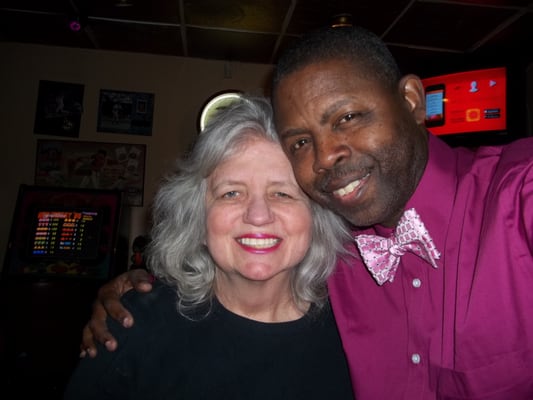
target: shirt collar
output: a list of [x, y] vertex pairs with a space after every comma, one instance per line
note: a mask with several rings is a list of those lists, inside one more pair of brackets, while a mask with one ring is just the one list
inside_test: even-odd
[[[440, 139], [429, 133], [428, 146], [428, 161], [424, 172], [415, 192], [406, 205], [405, 210], [415, 208], [429, 232], [438, 250], [443, 252], [445, 247], [445, 240], [454, 200], [457, 183], [456, 162], [456, 156], [454, 151]], [[383, 237], [389, 237], [395, 229], [376, 224], [372, 229], [355, 230], [353, 234], [374, 233]]]
[[415, 192], [406, 205], [406, 209], [415, 208], [429, 232], [437, 248], [443, 253], [445, 245], [445, 240], [454, 202], [457, 184], [457, 158], [453, 149], [451, 148], [440, 139], [429, 133], [429, 138], [428, 145], [429, 149], [428, 160], [424, 173], [419, 183]]

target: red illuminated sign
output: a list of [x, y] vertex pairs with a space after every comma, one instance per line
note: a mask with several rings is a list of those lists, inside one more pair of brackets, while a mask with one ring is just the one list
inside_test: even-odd
[[506, 99], [507, 89], [506, 70], [503, 66], [499, 68], [483, 69], [438, 76], [422, 79], [426, 95], [426, 125], [433, 134], [440, 135], [493, 131], [505, 131], [507, 127], [507, 104]]

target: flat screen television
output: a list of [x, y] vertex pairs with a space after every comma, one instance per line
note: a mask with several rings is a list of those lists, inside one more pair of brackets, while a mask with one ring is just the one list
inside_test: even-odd
[[[520, 95], [510, 90], [513, 82], [510, 78], [510, 68], [501, 66], [492, 68], [482, 68], [426, 77], [422, 79], [425, 92], [426, 108], [426, 115], [425, 122], [429, 131], [449, 142], [456, 144], [496, 144], [510, 141], [515, 138], [517, 133], [511, 131], [523, 117], [516, 115], [516, 111], [523, 107]], [[525, 132], [517, 134], [523, 136]]]
[[121, 192], [117, 190], [100, 190], [20, 185], [4, 266], [4, 274], [10, 277], [37, 278], [108, 279], [114, 274], [116, 266], [116, 250], [121, 209]]

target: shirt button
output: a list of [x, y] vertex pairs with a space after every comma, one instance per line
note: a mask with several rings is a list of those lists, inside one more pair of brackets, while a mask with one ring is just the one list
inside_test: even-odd
[[411, 357], [411, 360], [413, 364], [419, 364], [421, 360], [421, 358], [419, 354], [417, 353], [413, 353]]
[[421, 285], [421, 280], [417, 278], [414, 278], [412, 282], [412, 286], [415, 288], [419, 288]]

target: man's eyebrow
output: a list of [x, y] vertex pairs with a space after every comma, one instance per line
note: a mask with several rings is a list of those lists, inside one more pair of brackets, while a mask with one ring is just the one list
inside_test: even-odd
[[279, 133], [280, 138], [282, 139], [286, 139], [291, 137], [294, 136], [300, 135], [308, 132], [308, 129], [302, 128], [288, 128]]
[[[333, 114], [346, 105], [351, 103], [352, 99], [348, 98], [344, 98], [334, 102], [325, 109], [322, 113], [320, 117], [319, 124], [322, 126], [326, 125]], [[310, 129], [304, 128], [288, 128], [282, 131], [278, 131], [279, 137], [282, 139], [286, 139], [295, 136], [308, 133]]]
[[320, 125], [325, 125], [331, 117], [337, 110], [346, 105], [350, 103], [351, 99], [347, 98], [345, 98], [337, 101], [327, 107], [322, 114], [320, 120]]

